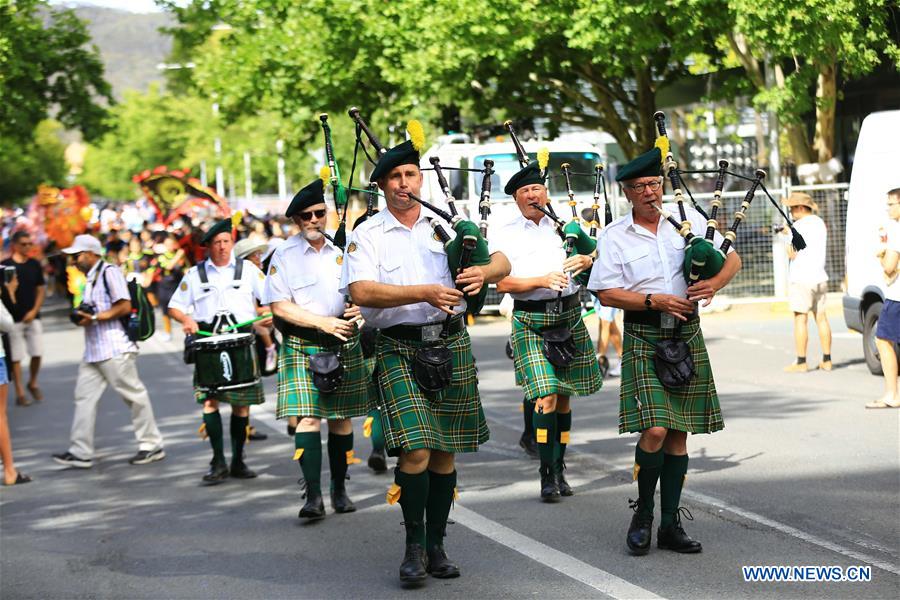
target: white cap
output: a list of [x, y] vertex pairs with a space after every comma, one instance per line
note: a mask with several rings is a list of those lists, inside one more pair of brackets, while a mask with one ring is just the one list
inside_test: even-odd
[[235, 257], [243, 259], [252, 255], [253, 253], [263, 251], [267, 249], [267, 242], [260, 242], [246, 238], [237, 242], [234, 247], [234, 253]]
[[276, 237], [272, 237], [268, 242], [267, 248], [262, 258], [263, 261], [267, 260], [275, 251], [279, 246], [283, 244], [286, 240], [282, 238]]
[[76, 236], [71, 246], [61, 251], [67, 254], [77, 254], [83, 252], [90, 252], [100, 256], [103, 254], [103, 249], [99, 240], [88, 234], [82, 234], [77, 236]]

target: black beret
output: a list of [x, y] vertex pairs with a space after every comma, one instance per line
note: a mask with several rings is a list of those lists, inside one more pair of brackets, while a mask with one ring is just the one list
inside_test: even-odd
[[316, 179], [296, 193], [288, 207], [285, 214], [286, 217], [291, 217], [304, 209], [317, 204], [325, 203], [324, 188], [324, 182], [320, 179]]
[[386, 175], [393, 169], [402, 165], [409, 164], [420, 165], [420, 155], [413, 145], [412, 140], [407, 140], [402, 143], [390, 149], [383, 155], [380, 158], [370, 177], [370, 181], [374, 182]]
[[508, 181], [504, 188], [505, 193], [513, 196], [518, 189], [527, 185], [538, 184], [545, 185], [545, 180], [536, 161], [532, 161], [511, 177]]
[[232, 231], [232, 223], [230, 219], [225, 219], [216, 223], [210, 227], [201, 239], [201, 245], [208, 245], [216, 235], [226, 232], [231, 233]]
[[661, 164], [662, 158], [661, 151], [657, 146], [640, 155], [619, 168], [616, 175], [617, 182], [643, 177], [648, 177], [659, 176], [661, 173]]

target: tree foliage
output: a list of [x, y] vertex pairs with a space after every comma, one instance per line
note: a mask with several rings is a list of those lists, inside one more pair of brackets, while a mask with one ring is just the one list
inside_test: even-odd
[[34, 128], [30, 139], [23, 141], [18, 138], [0, 136], [0, 155], [3, 159], [0, 163], [0, 204], [6, 205], [18, 203], [34, 195], [39, 184], [44, 183], [57, 186], [65, 185], [66, 167], [64, 155], [65, 147], [60, 137], [64, 130], [58, 121], [44, 120]]

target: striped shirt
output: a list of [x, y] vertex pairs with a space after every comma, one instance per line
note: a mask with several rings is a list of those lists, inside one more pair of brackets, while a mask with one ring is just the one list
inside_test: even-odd
[[[89, 363], [101, 362], [125, 353], [138, 352], [137, 345], [128, 339], [125, 328], [119, 319], [93, 322], [85, 327], [85, 345], [84, 362]], [[84, 293], [84, 302], [92, 305], [97, 313], [109, 310], [117, 300], [131, 300], [124, 276], [119, 268], [100, 259], [87, 274], [87, 281]], [[106, 286], [101, 278], [105, 278]]]

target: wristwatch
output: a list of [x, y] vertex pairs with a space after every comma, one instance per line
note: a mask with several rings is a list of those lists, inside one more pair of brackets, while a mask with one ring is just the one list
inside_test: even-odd
[[92, 322], [98, 322], [98, 315], [96, 314], [92, 314], [91, 317]]
[[644, 303], [647, 310], [651, 310], [652, 305], [651, 298], [652, 294], [647, 293], [645, 298]]

